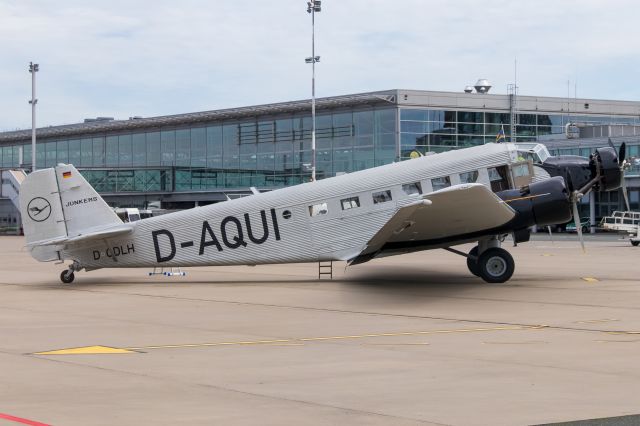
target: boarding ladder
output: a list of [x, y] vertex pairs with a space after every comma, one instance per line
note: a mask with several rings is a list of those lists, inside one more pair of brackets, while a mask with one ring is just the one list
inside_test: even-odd
[[320, 280], [325, 279], [332, 280], [333, 276], [333, 261], [319, 261], [318, 264], [318, 279]]
[[16, 208], [19, 209], [19, 193], [20, 187], [27, 175], [23, 170], [2, 170], [1, 176], [0, 197], [4, 197], [9, 198]]

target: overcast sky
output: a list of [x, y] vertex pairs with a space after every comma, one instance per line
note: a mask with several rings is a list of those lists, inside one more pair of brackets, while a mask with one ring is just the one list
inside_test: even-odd
[[[39, 62], [38, 85], [38, 126], [78, 123], [87, 117], [112, 116], [122, 120], [134, 115], [153, 116], [310, 98], [310, 67], [303, 59], [310, 55], [311, 27], [305, 0], [242, 1], [238, 0], [0, 0], [0, 131], [31, 127], [29, 61]], [[322, 0], [322, 12], [316, 15], [316, 54], [322, 56], [317, 68], [317, 97], [399, 88], [452, 91], [460, 91], [480, 77], [488, 78], [494, 86], [491, 93], [505, 93], [507, 85], [514, 80], [514, 57], [518, 62], [517, 75], [521, 95], [567, 96], [567, 79], [573, 96], [576, 81], [578, 97], [630, 100], [640, 100], [639, 83], [640, 3], [636, 0], [520, 0]]]

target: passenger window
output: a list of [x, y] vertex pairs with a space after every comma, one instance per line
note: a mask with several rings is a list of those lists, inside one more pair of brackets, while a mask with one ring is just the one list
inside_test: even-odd
[[310, 216], [315, 217], [313, 216], [323, 215], [328, 213], [328, 210], [327, 203], [319, 203], [321, 204], [317, 204], [310, 206], [309, 205], [309, 210]]
[[473, 183], [477, 182], [479, 174], [478, 171], [472, 171], [470, 172], [462, 173], [459, 175], [460, 179], [461, 184], [468, 183]]
[[433, 189], [435, 191], [451, 186], [450, 178], [447, 175], [446, 177], [434, 178], [431, 180]]
[[495, 192], [503, 191], [509, 189], [507, 177], [507, 171], [506, 166], [499, 166], [501, 167], [488, 168], [488, 173], [492, 191]]
[[512, 167], [513, 175], [515, 178], [520, 177], [529, 176], [529, 167], [527, 163], [523, 163], [525, 164], [519, 164]]
[[422, 191], [421, 184], [418, 182], [415, 183], [405, 184], [402, 185], [402, 189], [406, 195], [413, 195], [417, 194], [418, 195], [422, 194]]
[[391, 192], [390, 190], [387, 190], [378, 192], [372, 194], [374, 204], [377, 204], [387, 202], [392, 200]]
[[360, 197], [349, 197], [351, 198], [342, 199], [341, 202], [342, 210], [346, 210], [354, 208], [360, 207], [359, 198]]

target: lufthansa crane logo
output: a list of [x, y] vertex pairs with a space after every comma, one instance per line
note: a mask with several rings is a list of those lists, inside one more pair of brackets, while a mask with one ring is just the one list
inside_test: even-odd
[[36, 197], [30, 201], [27, 207], [27, 211], [30, 218], [34, 221], [38, 222], [42, 222], [49, 218], [51, 211], [51, 206], [49, 202], [45, 199], [41, 197]]

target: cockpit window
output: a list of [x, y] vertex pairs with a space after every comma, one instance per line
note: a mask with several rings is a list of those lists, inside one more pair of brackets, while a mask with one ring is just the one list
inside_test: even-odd
[[507, 170], [506, 166], [501, 166], [497, 167], [488, 168], [488, 173], [492, 191], [497, 192], [503, 191], [509, 189], [507, 174]]
[[517, 145], [518, 157], [522, 157], [526, 160], [531, 160], [535, 164], [544, 163], [550, 155], [548, 150], [543, 144], [535, 143], [519, 143], [515, 145]]
[[526, 162], [522, 164], [518, 164], [513, 166], [512, 168], [513, 172], [513, 176], [517, 178], [518, 177], [529, 176], [529, 166]]

